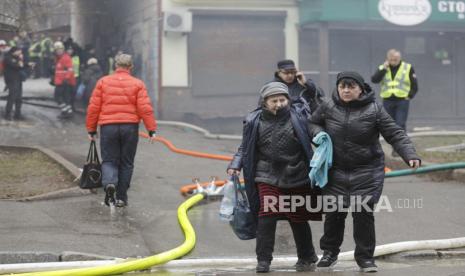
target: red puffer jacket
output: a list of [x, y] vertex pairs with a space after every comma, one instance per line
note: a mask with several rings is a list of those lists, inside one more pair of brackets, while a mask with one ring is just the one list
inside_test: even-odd
[[55, 75], [54, 80], [55, 85], [62, 85], [65, 81], [69, 84], [73, 86], [77, 85], [76, 84], [76, 79], [74, 75], [73, 68], [72, 60], [70, 56], [66, 53], [64, 53], [60, 56], [56, 57], [55, 71]]
[[127, 69], [118, 68], [114, 74], [101, 78], [97, 83], [91, 97], [87, 111], [86, 125], [88, 132], [93, 132], [97, 130], [97, 125], [101, 125], [121, 123], [139, 123], [142, 118], [145, 126], [148, 131], [155, 131], [157, 127], [151, 102], [144, 83], [140, 80], [131, 76]]

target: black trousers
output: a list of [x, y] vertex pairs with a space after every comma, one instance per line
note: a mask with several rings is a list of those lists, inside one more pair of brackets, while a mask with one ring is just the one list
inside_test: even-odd
[[[373, 212], [362, 209], [361, 212], [352, 212], [353, 222], [353, 236], [356, 246], [354, 256], [356, 261], [372, 260], [376, 244], [375, 231], [374, 216]], [[343, 241], [345, 225], [345, 220], [347, 216], [347, 212], [331, 212], [325, 214], [324, 229], [324, 234], [320, 241], [320, 248], [324, 251], [328, 251], [335, 255], [339, 254], [341, 245]]]
[[72, 86], [68, 84], [60, 84], [62, 85], [57, 85], [55, 89], [56, 97], [56, 99], [59, 104], [63, 103], [67, 105], [72, 105], [73, 90], [73, 86]]
[[19, 117], [21, 115], [22, 97], [22, 81], [18, 80], [20, 81], [15, 81], [7, 83], [8, 88], [9, 92], [5, 111], [5, 115], [9, 117], [11, 114], [11, 112], [14, 104], [15, 108], [15, 117]]
[[[271, 262], [273, 258], [272, 255], [274, 249], [276, 228], [278, 219], [277, 217], [259, 217], [258, 222], [256, 244], [256, 250], [257, 260]], [[313, 245], [311, 229], [308, 222], [297, 223], [289, 222], [293, 233], [293, 235], [297, 250], [297, 255], [299, 259], [311, 259], [315, 253]]]
[[33, 68], [31, 73], [34, 78], [40, 78], [41, 76], [41, 70], [42, 68], [41, 63], [41, 59], [38, 57], [31, 57], [31, 62], [34, 62], [35, 64], [35, 66]]

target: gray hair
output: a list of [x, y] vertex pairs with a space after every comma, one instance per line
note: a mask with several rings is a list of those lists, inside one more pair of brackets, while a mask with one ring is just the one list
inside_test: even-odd
[[115, 57], [116, 66], [118, 67], [129, 68], [133, 66], [133, 63], [131, 55], [127, 54], [120, 54]]

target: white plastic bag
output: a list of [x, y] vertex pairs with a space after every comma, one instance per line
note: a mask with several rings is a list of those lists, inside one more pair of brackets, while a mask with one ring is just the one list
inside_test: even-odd
[[232, 221], [233, 217], [233, 211], [235, 204], [235, 195], [234, 184], [232, 181], [228, 180], [224, 185], [223, 192], [224, 195], [220, 205], [220, 209], [219, 214], [221, 220], [226, 221]]

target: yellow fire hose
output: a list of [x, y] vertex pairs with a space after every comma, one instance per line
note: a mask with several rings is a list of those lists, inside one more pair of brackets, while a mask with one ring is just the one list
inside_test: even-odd
[[185, 240], [184, 243], [177, 247], [168, 251], [163, 252], [159, 254], [141, 259], [123, 261], [122, 263], [102, 266], [98, 267], [84, 268], [65, 270], [39, 272], [16, 274], [13, 275], [59, 276], [85, 276], [112, 275], [125, 273], [129, 272], [149, 269], [154, 266], [166, 263], [171, 260], [179, 258], [190, 252], [194, 248], [196, 241], [196, 237], [195, 232], [187, 216], [187, 210], [205, 198], [205, 194], [200, 193], [190, 198], [180, 205], [178, 209], [178, 220], [185, 236]]

